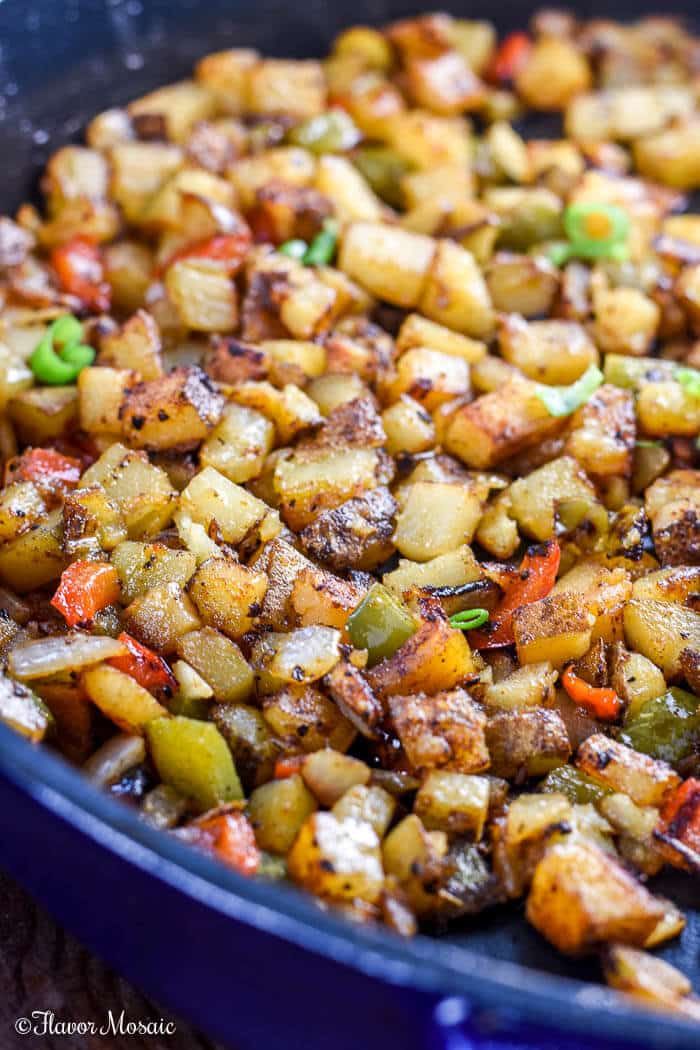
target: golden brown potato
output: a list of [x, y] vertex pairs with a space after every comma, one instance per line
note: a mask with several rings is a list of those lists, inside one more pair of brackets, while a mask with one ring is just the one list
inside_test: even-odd
[[120, 417], [125, 438], [134, 448], [161, 449], [186, 448], [199, 443], [219, 420], [223, 409], [223, 399], [214, 389], [206, 373], [197, 368], [179, 368], [164, 377], [131, 386], [125, 390], [120, 409]]
[[591, 364], [597, 364], [599, 357], [597, 350], [582, 326], [574, 322], [560, 321], [526, 321], [517, 314], [508, 314], [499, 323], [499, 343], [501, 352], [506, 361], [514, 365], [530, 379], [553, 385], [568, 385], [576, 381]]
[[563, 109], [576, 95], [588, 90], [591, 84], [591, 71], [586, 58], [572, 41], [552, 36], [541, 36], [516, 77], [516, 87], [520, 96], [536, 110]]
[[382, 661], [366, 674], [371, 687], [378, 696], [385, 697], [411, 691], [433, 693], [454, 688], [467, 679], [474, 672], [474, 663], [469, 645], [462, 632], [451, 628], [441, 612], [435, 610], [430, 613], [431, 618], [424, 621], [413, 636], [398, 649], [394, 655]]
[[250, 569], [229, 558], [216, 557], [203, 561], [189, 581], [188, 592], [204, 622], [233, 638], [240, 637], [254, 627], [267, 587], [267, 579], [264, 574]]
[[391, 716], [395, 729], [412, 767], [417, 771], [435, 768], [441, 768], [460, 773], [477, 773], [489, 768], [489, 757], [484, 738], [485, 717], [463, 689], [431, 695], [392, 695], [389, 702]]
[[357, 898], [373, 903], [379, 899], [383, 883], [383, 871], [379, 839], [370, 824], [352, 819], [340, 821], [329, 812], [313, 814], [305, 821], [288, 855], [288, 870], [293, 880], [322, 897], [351, 900]]
[[569, 455], [573, 456], [589, 474], [596, 476], [620, 475], [626, 477], [631, 475], [636, 432], [634, 399], [629, 392], [604, 383], [575, 415], [571, 423], [572, 431], [567, 441], [566, 449]]
[[555, 667], [560, 668], [566, 663], [583, 655], [589, 647], [593, 628], [595, 624], [595, 616], [581, 601], [579, 596], [571, 592], [563, 592], [521, 607], [514, 614], [513, 625], [519, 661], [524, 664], [538, 663], [547, 660]]
[[536, 867], [527, 904], [527, 919], [561, 951], [574, 954], [595, 949], [601, 942], [612, 941], [642, 946], [664, 914], [663, 904], [657, 900], [610, 856], [591, 843], [574, 840], [551, 848]]
[[700, 472], [691, 470], [676, 470], [654, 482], [645, 492], [645, 507], [652, 524], [655, 548], [663, 565], [696, 564], [700, 563]]
[[511, 778], [523, 773], [528, 776], [541, 776], [566, 762], [571, 753], [571, 747], [565, 724], [558, 712], [538, 707], [521, 710], [503, 710], [489, 716], [486, 727], [486, 742], [491, 759], [491, 772], [496, 776]]
[[681, 781], [676, 772], [666, 763], [642, 754], [602, 734], [595, 734], [587, 739], [578, 750], [575, 764], [591, 778], [628, 796], [640, 806], [659, 806], [664, 798]]

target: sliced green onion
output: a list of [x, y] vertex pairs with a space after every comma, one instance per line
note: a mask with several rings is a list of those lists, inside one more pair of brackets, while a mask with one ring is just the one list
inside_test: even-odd
[[683, 387], [690, 396], [696, 398], [700, 398], [700, 370], [687, 367], [680, 367], [675, 370], [675, 378]]
[[450, 617], [449, 622], [451, 627], [465, 631], [480, 628], [489, 621], [489, 613], [486, 609], [480, 608], [474, 608], [459, 612]]
[[600, 369], [592, 363], [579, 379], [569, 386], [554, 386], [538, 385], [536, 395], [546, 408], [551, 416], [560, 417], [569, 415], [588, 401], [591, 396], [603, 382], [604, 376]]
[[74, 382], [81, 371], [95, 360], [95, 352], [92, 347], [82, 344], [83, 328], [79, 321], [71, 315], [64, 315], [54, 321], [30, 357], [28, 363], [38, 381], [48, 385], [67, 385]]
[[635, 442], [635, 447], [642, 448], [656, 448], [663, 447], [663, 443], [661, 440], [637, 439]]
[[[578, 258], [590, 260], [603, 259], [611, 259], [621, 261], [627, 258], [627, 248], [626, 243], [630, 227], [630, 220], [626, 211], [616, 205], [599, 202], [574, 203], [565, 209], [563, 220], [564, 229], [569, 239], [568, 243], [557, 243], [551, 246], [548, 253], [550, 261], [559, 267], [572, 258]], [[607, 224], [608, 231], [603, 237], [592, 234], [590, 228], [590, 220], [597, 216], [603, 217]]]
[[291, 258], [302, 261], [307, 252], [309, 247], [307, 243], [300, 239], [293, 239], [285, 242], [277, 249], [278, 252]]
[[303, 261], [305, 265], [314, 265], [318, 266], [327, 265], [331, 262], [335, 254], [338, 238], [338, 226], [334, 220], [326, 220], [320, 233], [314, 238], [304, 256]]

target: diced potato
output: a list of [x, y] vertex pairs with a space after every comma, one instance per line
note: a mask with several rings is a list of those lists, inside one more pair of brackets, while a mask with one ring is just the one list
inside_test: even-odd
[[113, 551], [111, 561], [118, 574], [123, 601], [127, 604], [144, 595], [152, 588], [174, 583], [181, 587], [185, 586], [196, 569], [196, 558], [188, 551], [175, 550], [158, 543], [149, 544], [132, 541], [125, 541], [118, 544]]
[[687, 122], [641, 139], [634, 145], [634, 158], [640, 172], [644, 176], [681, 190], [694, 190], [700, 182], [700, 123], [691, 120]]
[[340, 659], [340, 631], [324, 626], [308, 626], [287, 633], [273, 632], [260, 636], [251, 650], [251, 660], [257, 676], [259, 690], [264, 693], [274, 692], [290, 683], [303, 684], [317, 681], [330, 671]]
[[39, 491], [31, 481], [18, 481], [6, 486], [0, 493], [0, 542], [6, 542], [16, 538], [31, 528], [44, 516], [46, 509], [44, 502]]
[[436, 248], [436, 243], [432, 238], [410, 233], [390, 226], [365, 222], [356, 222], [349, 225], [343, 233], [338, 262], [338, 267], [374, 295], [395, 305], [410, 308], [418, 304]]
[[571, 752], [571, 747], [565, 724], [558, 712], [542, 708], [527, 708], [501, 711], [490, 716], [486, 725], [486, 742], [491, 759], [491, 772], [496, 776], [512, 778], [524, 773], [528, 776], [543, 776], [552, 769], [565, 764]]
[[445, 354], [459, 357], [471, 364], [482, 359], [488, 350], [483, 342], [472, 339], [445, 326], [425, 318], [419, 314], [413, 313], [408, 315], [402, 323], [396, 342], [397, 348], [401, 353], [417, 347], [427, 347]]
[[88, 433], [96, 434], [119, 435], [122, 429], [120, 411], [123, 399], [130, 386], [137, 382], [137, 375], [132, 371], [107, 367], [90, 367], [82, 370], [77, 380], [80, 427]]
[[369, 683], [374, 692], [380, 697], [424, 691], [428, 693], [436, 693], [454, 688], [467, 679], [474, 671], [474, 663], [468, 642], [461, 631], [451, 628], [446, 620], [436, 617], [423, 622], [414, 635], [406, 641], [394, 655], [382, 661], [367, 673]]
[[248, 533], [261, 523], [269, 510], [264, 503], [211, 467], [206, 467], [195, 475], [180, 497], [180, 507], [190, 515], [193, 521], [198, 522], [208, 529], [214, 523], [224, 541], [235, 544], [241, 542]]
[[183, 163], [183, 154], [181, 148], [169, 144], [146, 142], [123, 142], [112, 148], [110, 156], [112, 171], [111, 194], [121, 208], [128, 222], [138, 223], [141, 219], [145, 206], [165, 182]]
[[637, 395], [636, 409], [640, 425], [644, 432], [652, 437], [664, 437], [671, 435], [692, 437], [700, 431], [700, 400], [678, 383], [673, 381], [646, 382]]
[[215, 264], [202, 260], [181, 260], [168, 267], [165, 282], [167, 291], [184, 326], [195, 331], [212, 332], [227, 332], [235, 329], [238, 319], [238, 309], [235, 287], [228, 275]]
[[301, 770], [302, 778], [307, 786], [322, 805], [329, 808], [334, 806], [344, 794], [356, 785], [367, 785], [370, 778], [370, 769], [366, 764], [350, 756], [328, 749], [321, 749], [309, 754], [305, 760]]
[[255, 831], [256, 841], [261, 848], [277, 854], [286, 855], [291, 848], [303, 824], [318, 807], [316, 800], [307, 787], [299, 774], [279, 780], [272, 780], [255, 789], [251, 795], [247, 807], [247, 814]]
[[489, 767], [489, 755], [484, 738], [485, 717], [463, 689], [426, 696], [419, 693], [414, 695], [392, 695], [389, 702], [391, 714], [395, 729], [411, 765], [417, 770], [440, 768], [460, 773], [481, 772]]
[[504, 678], [487, 686], [484, 695], [484, 702], [487, 707], [508, 710], [517, 710], [532, 707], [551, 707], [554, 694], [553, 687], [558, 674], [547, 660], [541, 663], [531, 664], [518, 668]]
[[595, 734], [582, 743], [576, 757], [576, 765], [592, 779], [628, 796], [640, 806], [659, 806], [667, 795], [681, 782], [678, 774], [665, 762], [654, 759], [602, 734]]
[[700, 613], [671, 603], [645, 599], [632, 599], [625, 608], [624, 617], [625, 638], [628, 646], [650, 659], [661, 669], [666, 677], [671, 679], [682, 675], [681, 656], [683, 649], [700, 650]]
[[573, 824], [573, 808], [570, 802], [564, 795], [555, 792], [547, 794], [523, 794], [514, 799], [508, 807], [504, 825], [502, 842], [507, 861], [509, 889], [509, 897], [522, 894], [531, 881], [536, 865], [542, 857], [552, 838], [564, 827]]
[[225, 802], [242, 799], [242, 791], [230, 751], [215, 725], [195, 719], [176, 717], [152, 720], [147, 726], [147, 738], [152, 758], [162, 780], [173, 787], [182, 795], [193, 800], [204, 811]]
[[617, 693], [627, 704], [626, 712], [629, 718], [633, 718], [647, 701], [662, 695], [666, 689], [666, 682], [660, 669], [649, 659], [639, 653], [628, 652], [621, 646], [617, 646], [618, 652], [613, 655], [611, 684]]
[[387, 438], [386, 449], [389, 454], [395, 456], [401, 453], [415, 454], [434, 447], [436, 440], [435, 426], [429, 412], [410, 396], [402, 394], [400, 398], [382, 413], [382, 422]]
[[639, 999], [647, 1006], [660, 1006], [667, 1009], [683, 1011], [683, 1000], [692, 993], [692, 987], [687, 977], [668, 962], [638, 949], [620, 944], [614, 944], [609, 946], [604, 956], [603, 964], [606, 980], [611, 987]]
[[103, 664], [83, 672], [82, 683], [89, 697], [109, 719], [126, 733], [143, 733], [148, 723], [153, 720], [167, 716], [168, 712], [150, 693], [131, 677], [115, 668]]
[[240, 405], [249, 407], [264, 415], [274, 423], [279, 444], [288, 444], [301, 433], [318, 426], [322, 421], [317, 405], [305, 392], [289, 383], [280, 391], [265, 382], [242, 383], [231, 391], [232, 399]]
[[[235, 703], [216, 705], [212, 712], [212, 718], [230, 747], [240, 777], [245, 788], [250, 788], [267, 782], [273, 775], [275, 762], [279, 752], [279, 746], [273, 737], [260, 710], [248, 705]], [[190, 672], [196, 675], [203, 688], [211, 695], [213, 691], [191, 667]]]
[[591, 843], [577, 839], [552, 847], [536, 867], [527, 906], [527, 919], [562, 952], [575, 953], [593, 949], [602, 942], [613, 941], [642, 946], [663, 915], [663, 904], [657, 900], [610, 856]]
[[498, 391], [484, 395], [457, 410], [448, 426], [445, 438], [445, 448], [471, 467], [478, 469], [488, 468], [540, 441], [561, 428], [561, 421], [551, 416], [542, 402], [535, 394], [534, 384], [521, 380], [514, 380]]
[[189, 582], [188, 591], [203, 621], [207, 624], [220, 630], [229, 637], [238, 638], [254, 627], [267, 587], [267, 578], [263, 573], [252, 570], [230, 558], [217, 557], [206, 560], [199, 566]]
[[265, 457], [274, 444], [274, 424], [260, 413], [239, 404], [228, 404], [224, 409], [222, 418], [200, 449], [200, 462], [205, 466], [211, 466], [233, 482], [241, 484], [255, 477], [261, 472]]
[[236, 115], [244, 113], [247, 107], [248, 97], [248, 83], [250, 71], [259, 59], [258, 51], [240, 48], [212, 53], [205, 56], [196, 64], [195, 73], [198, 81], [203, 84], [215, 99], [220, 110], [225, 113]]
[[396, 529], [393, 539], [395, 545], [402, 555], [415, 561], [425, 562], [456, 549], [471, 541], [481, 514], [482, 500], [468, 485], [420, 482], [410, 486], [401, 510], [398, 515]]
[[144, 453], [127, 450], [122, 444], [116, 443], [108, 448], [93, 465], [85, 471], [81, 483], [85, 487], [95, 484], [101, 484], [109, 498], [117, 503], [123, 515], [129, 534], [133, 538], [154, 535], [167, 525], [172, 516], [176, 494], [164, 471], [149, 462]]
[[499, 250], [489, 262], [485, 271], [486, 282], [493, 306], [496, 311], [521, 314], [526, 318], [536, 318], [550, 312], [559, 287], [559, 273], [543, 255], [522, 255]]
[[356, 736], [356, 729], [340, 712], [337, 706], [314, 686], [291, 685], [263, 699], [263, 714], [273, 733], [290, 748], [299, 748], [308, 753], [328, 747], [340, 752], [346, 752]]
[[700, 561], [700, 533], [697, 526], [700, 516], [700, 472], [691, 470], [673, 470], [664, 477], [657, 480], [645, 492], [645, 508], [652, 524], [656, 552], [663, 565], [696, 564]]
[[388, 479], [384, 474], [386, 463], [382, 453], [374, 449], [348, 447], [336, 449], [299, 449], [286, 458], [278, 460], [274, 473], [274, 488], [280, 499], [283, 518], [292, 529], [299, 530], [310, 524], [321, 511], [336, 508], [347, 500], [360, 495]]
[[510, 493], [500, 494], [486, 507], [477, 527], [476, 538], [481, 546], [496, 557], [506, 559], [512, 556], [516, 551], [520, 541], [517, 525], [510, 514]]
[[553, 320], [527, 322], [517, 314], [508, 314], [499, 327], [499, 345], [504, 359], [514, 365], [530, 379], [548, 384], [559, 385], [568, 385], [576, 381], [591, 364], [597, 364], [599, 359], [598, 352], [582, 325], [573, 322]]
[[353, 819], [368, 823], [372, 826], [379, 838], [384, 836], [391, 822], [397, 805], [396, 801], [389, 793], [379, 786], [357, 784], [346, 791], [334, 805], [332, 811], [337, 820]]
[[510, 513], [522, 531], [537, 540], [544, 541], [554, 538], [556, 528], [556, 512], [561, 503], [571, 500], [580, 500], [588, 504], [596, 499], [595, 490], [585, 474], [571, 456], [562, 456], [533, 471], [525, 477], [520, 478], [509, 487]]
[[120, 416], [124, 433], [131, 446], [153, 450], [166, 449], [182, 449], [199, 443], [219, 420], [223, 407], [223, 399], [214, 389], [207, 375], [198, 367], [181, 367], [158, 379], [136, 384], [125, 390], [120, 410]]
[[87, 489], [79, 488], [66, 496], [63, 509], [63, 547], [69, 557], [88, 555], [98, 550], [111, 551], [126, 539], [127, 531], [123, 517], [115, 502], [109, 499], [104, 490], [99, 485]]
[[426, 828], [466, 835], [476, 841], [481, 839], [489, 809], [490, 785], [488, 778], [441, 770], [432, 770], [425, 778], [415, 798], [414, 809]]
[[518, 93], [528, 105], [541, 110], [564, 109], [575, 96], [588, 90], [591, 86], [592, 74], [587, 58], [573, 41], [560, 37], [543, 35], [539, 38], [522, 67], [516, 74], [515, 83]]
[[581, 602], [580, 597], [569, 591], [550, 596], [517, 609], [514, 615], [513, 624], [518, 657], [522, 665], [548, 661], [557, 668], [584, 655], [590, 646], [595, 617]]
[[636, 288], [620, 287], [607, 290], [601, 288], [594, 297], [594, 310], [595, 318], [593, 333], [596, 342], [600, 349], [607, 353], [628, 354], [634, 356], [643, 356], [647, 353], [656, 336], [661, 316], [658, 304]]
[[[115, 332], [110, 332], [103, 338], [99, 358], [99, 365], [136, 372], [141, 380], [146, 381], [156, 379], [164, 373], [161, 356], [161, 342], [158, 328], [152, 316], [144, 310], [140, 309]], [[90, 371], [95, 369], [90, 369], [80, 373], [79, 382]]]
[[248, 73], [248, 77], [245, 109], [254, 114], [266, 115], [287, 114], [302, 120], [318, 115], [325, 108], [326, 94], [325, 82], [321, 63], [313, 60], [298, 61], [275, 59], [262, 59], [255, 63]]
[[452, 241], [439, 239], [428, 273], [419, 302], [419, 310], [434, 321], [472, 337], [487, 338], [492, 334], [495, 321], [490, 295], [482, 274], [471, 253]]
[[436, 895], [436, 888], [444, 878], [447, 849], [446, 835], [441, 831], [428, 832], [417, 815], [411, 814], [405, 818], [390, 831], [383, 843], [382, 850], [384, 866], [387, 874], [393, 876], [406, 894], [412, 908], [420, 915], [429, 915], [437, 910], [440, 900]]
[[214, 114], [215, 100], [213, 96], [205, 87], [190, 80], [186, 80], [159, 88], [131, 102], [126, 110], [138, 127], [139, 121], [156, 122], [163, 127], [164, 136], [174, 142], [179, 143], [183, 142], [192, 128], [198, 121], [205, 120]]
[[457, 588], [483, 579], [483, 572], [470, 547], [466, 545], [462, 545], [445, 554], [421, 563], [400, 559], [398, 567], [384, 575], [382, 582], [387, 589], [400, 598], [407, 592], [414, 588]]
[[295, 580], [290, 598], [290, 605], [300, 627], [319, 625], [341, 629], [345, 627], [348, 618], [363, 597], [363, 590], [329, 572], [310, 566], [302, 569]]
[[577, 412], [572, 421], [572, 431], [566, 445], [567, 452], [576, 459], [587, 472], [596, 476], [631, 475], [636, 432], [634, 399], [630, 393], [606, 384], [598, 389], [584, 406]]
[[403, 395], [407, 395], [419, 402], [430, 412], [436, 410], [440, 405], [460, 397], [467, 397], [470, 392], [469, 366], [464, 360], [427, 348], [415, 348], [405, 352], [398, 361], [395, 367], [395, 371], [383, 386], [383, 399], [390, 403]]
[[[147, 292], [151, 284], [154, 264], [151, 250], [139, 240], [121, 240], [105, 245], [103, 252], [103, 262], [105, 278], [111, 287], [113, 305], [127, 314], [138, 310], [144, 305]], [[143, 378], [152, 378], [156, 377], [142, 373]]]
[[330, 813], [324, 812], [311, 815], [303, 825], [288, 855], [288, 868], [291, 878], [308, 890], [323, 898], [346, 900], [360, 899], [372, 903], [378, 901], [383, 885], [384, 877], [379, 839], [370, 824], [350, 819], [340, 821]]
[[37, 526], [17, 538], [0, 546], [0, 581], [19, 594], [26, 594], [59, 578], [66, 564], [66, 560], [62, 545], [63, 523], [62, 511], [58, 509], [49, 513]]
[[644, 575], [635, 580], [633, 586], [633, 597], [641, 600], [648, 599], [659, 601], [675, 602], [692, 606], [694, 602], [694, 597], [700, 589], [700, 566], [679, 566], [657, 570]]
[[620, 642], [624, 634], [623, 621], [625, 604], [630, 598], [632, 591], [631, 583], [627, 571], [621, 566], [611, 569], [599, 564], [595, 559], [582, 559], [567, 573], [558, 580], [553, 591], [553, 596], [568, 593], [575, 595], [595, 619], [592, 635], [592, 641], [601, 638], [608, 642]]
[[240, 159], [234, 165], [231, 171], [231, 178], [239, 196], [241, 207], [246, 211], [255, 205], [257, 191], [274, 179], [299, 187], [307, 186], [312, 183], [316, 168], [316, 162], [313, 156], [307, 151], [298, 147], [284, 146]]
[[146, 593], [134, 600], [127, 608], [124, 613], [127, 630], [148, 646], [165, 653], [174, 652], [182, 635], [195, 630], [201, 625], [194, 605], [177, 583], [170, 583], [149, 589]]
[[66, 387], [35, 387], [15, 393], [10, 399], [7, 406], [7, 414], [14, 427], [17, 438], [23, 444], [41, 446], [62, 435], [77, 421], [78, 411], [78, 401], [76, 388], [72, 386]]
[[361, 173], [345, 157], [326, 155], [319, 158], [315, 183], [316, 189], [332, 202], [336, 216], [343, 222], [357, 222], [364, 221], [374, 223], [381, 221], [384, 211], [383, 205]]
[[438, 167], [469, 168], [471, 159], [471, 146], [468, 125], [461, 117], [436, 116], [424, 110], [416, 109], [398, 113], [389, 120], [382, 136], [401, 158], [411, 166], [423, 171], [429, 171]]
[[186, 661], [198, 672], [211, 688], [216, 699], [225, 703], [243, 703], [252, 695], [254, 684], [253, 672], [237, 645], [214, 628], [208, 627], [198, 630], [198, 625], [178, 637], [176, 647], [179, 656]]

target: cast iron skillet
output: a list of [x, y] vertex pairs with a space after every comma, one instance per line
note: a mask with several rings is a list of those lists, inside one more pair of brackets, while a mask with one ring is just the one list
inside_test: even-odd
[[[322, 1050], [416, 1050], [420, 1048], [568, 1050], [620, 1047], [699, 1048], [698, 1027], [632, 1009], [604, 988], [586, 982], [598, 975], [594, 963], [565, 960], [524, 923], [521, 905], [500, 908], [437, 939], [421, 937], [408, 944], [382, 931], [359, 928], [323, 911], [293, 888], [247, 881], [145, 825], [124, 806], [97, 792], [60, 760], [0, 728], [0, 860], [91, 947], [156, 998], [241, 1050]], [[198, 55], [228, 46], [255, 46], [269, 55], [319, 55], [341, 26], [361, 21], [378, 23], [428, 8], [431, 0], [311, 0], [292, 5], [286, 0], [206, 0], [0, 0], [0, 212], [9, 212], [33, 192], [37, 173], [51, 150], [76, 137], [91, 115], [186, 73]], [[689, 878], [676, 874], [657, 881], [657, 889], [673, 897], [688, 915], [687, 931], [663, 953], [700, 987], [700, 894]], [[502, 31], [524, 26], [533, 6], [528, 0], [509, 0], [507, 10], [493, 11], [490, 5], [453, 4], [454, 13], [495, 19]], [[614, 18], [661, 10], [660, 2], [617, 2]], [[612, 14], [603, 2], [579, 4], [580, 15]]]

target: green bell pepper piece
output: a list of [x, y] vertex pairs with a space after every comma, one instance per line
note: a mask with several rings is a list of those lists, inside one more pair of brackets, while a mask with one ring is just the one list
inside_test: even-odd
[[700, 699], [690, 692], [674, 687], [663, 694], [644, 703], [635, 715], [626, 720], [620, 734], [621, 742], [654, 758], [675, 764], [691, 754], [700, 741]]
[[361, 140], [362, 136], [349, 114], [340, 109], [334, 109], [313, 117], [289, 131], [288, 140], [294, 145], [302, 147], [316, 154], [344, 152], [352, 148]]
[[410, 613], [381, 584], [375, 584], [347, 620], [347, 632], [354, 647], [368, 650], [368, 665], [372, 666], [396, 652], [416, 631], [416, 624]]
[[607, 795], [612, 794], [611, 790], [597, 783], [585, 774], [574, 767], [569, 765], [563, 765], [551, 771], [539, 786], [539, 790], [548, 793], [559, 793], [564, 795], [574, 804], [598, 803]]
[[403, 207], [404, 201], [400, 180], [412, 169], [393, 149], [387, 147], [373, 146], [358, 148], [352, 155], [353, 162], [378, 196], [393, 207]]
[[213, 723], [180, 716], [156, 719], [147, 724], [146, 731], [152, 757], [161, 779], [185, 796], [193, 800], [204, 810], [214, 807], [221, 803], [243, 799], [243, 793], [231, 753], [219, 731]]

